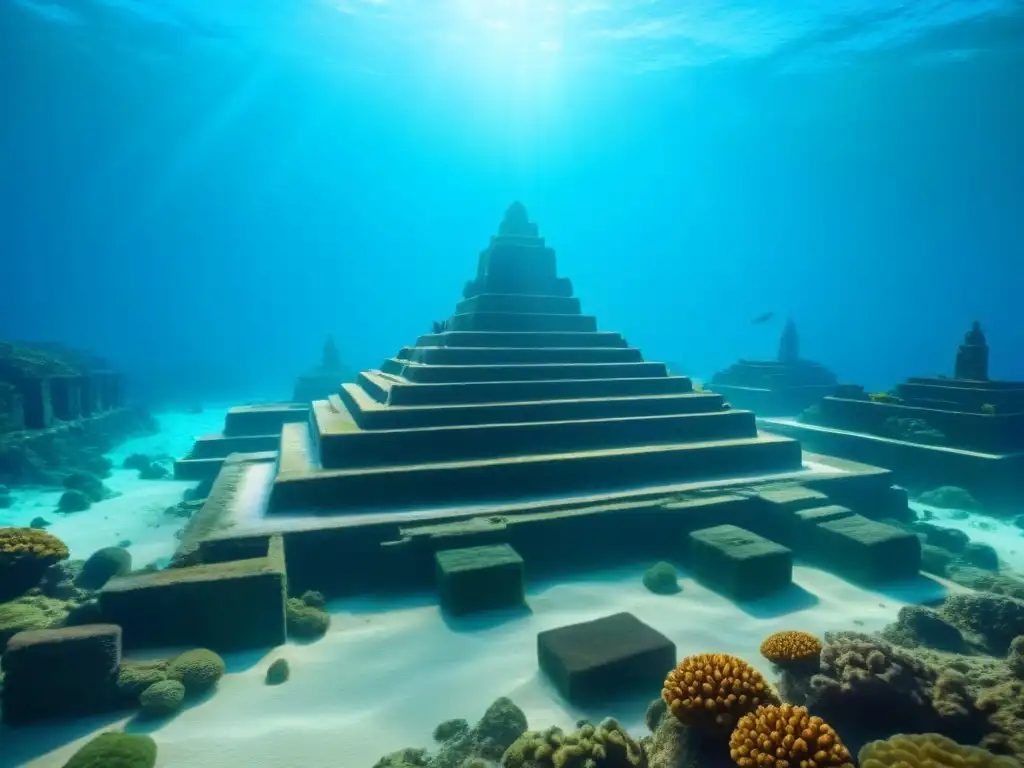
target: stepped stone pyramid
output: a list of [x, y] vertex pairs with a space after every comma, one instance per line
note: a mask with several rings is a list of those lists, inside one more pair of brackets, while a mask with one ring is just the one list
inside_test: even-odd
[[648, 361], [619, 334], [598, 330], [595, 317], [583, 314], [568, 279], [557, 277], [555, 252], [547, 246], [521, 204], [510, 206], [497, 234], [479, 257], [477, 276], [466, 284], [455, 314], [374, 370], [365, 371], [328, 399], [313, 401], [308, 424], [285, 424], [268, 513], [315, 511], [330, 513], [370, 508], [427, 506], [576, 495], [652, 485], [792, 473], [802, 468], [800, 444], [789, 438], [758, 433], [753, 412], [729, 409], [719, 394], [695, 392], [688, 377], [669, 375], [664, 363]]
[[788, 319], [780, 339], [779, 350], [776, 360], [754, 361], [742, 360], [714, 376], [711, 383], [715, 390], [721, 393], [735, 406], [753, 410], [760, 416], [795, 416], [837, 390], [836, 376], [821, 364], [800, 358], [799, 336], [793, 319]]

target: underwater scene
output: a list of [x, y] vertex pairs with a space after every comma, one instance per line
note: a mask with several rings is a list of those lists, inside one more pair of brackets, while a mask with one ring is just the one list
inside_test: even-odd
[[855, 0], [845, 3], [637, 0], [0, 0], [0, 768], [1024, 768], [1024, 260], [1024, 6], [1011, 0]]

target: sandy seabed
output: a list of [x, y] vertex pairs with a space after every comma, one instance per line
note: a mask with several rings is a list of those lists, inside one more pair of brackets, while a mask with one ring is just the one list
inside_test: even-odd
[[[443, 617], [432, 594], [398, 601], [350, 600], [331, 603], [332, 628], [325, 638], [308, 645], [289, 644], [266, 653], [228, 655], [228, 673], [214, 696], [155, 726], [123, 717], [28, 727], [3, 733], [5, 765], [60, 766], [88, 737], [109, 727], [150, 732], [159, 745], [158, 767], [202, 766], [212, 768], [371, 768], [383, 754], [408, 746], [429, 747], [434, 726], [456, 716], [475, 722], [494, 699], [507, 695], [525, 711], [532, 727], [572, 726], [577, 719], [616, 716], [632, 732], [642, 734], [645, 706], [659, 691], [592, 712], [567, 706], [537, 671], [536, 635], [540, 631], [628, 610], [676, 642], [678, 657], [700, 652], [725, 652], [742, 656], [768, 675], [772, 672], [757, 652], [763, 638], [774, 631], [796, 628], [816, 633], [844, 629], [877, 631], [893, 620], [902, 604], [939, 598], [947, 588], [928, 579], [882, 593], [863, 590], [819, 570], [797, 566], [794, 588], [783, 596], [740, 607], [683, 576], [681, 593], [670, 596], [653, 595], [641, 585], [642, 567], [620, 569], [560, 583], [534, 586], [528, 593], [529, 611], [491, 614], [457, 621]], [[292, 676], [286, 684], [270, 688], [263, 683], [267, 666], [281, 656], [289, 661]]]

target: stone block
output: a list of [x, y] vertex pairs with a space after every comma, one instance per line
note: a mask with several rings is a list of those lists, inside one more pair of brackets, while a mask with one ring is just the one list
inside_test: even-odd
[[646, 692], [653, 696], [659, 691], [666, 675], [676, 665], [676, 648], [672, 641], [627, 611], [595, 620], [568, 625], [539, 633], [537, 637], [538, 664], [541, 670], [551, 681], [563, 697], [575, 705], [598, 704], [610, 699]]
[[121, 653], [121, 628], [107, 623], [48, 630], [25, 631], [14, 636], [8, 643], [2, 659], [4, 683], [0, 696], [3, 720], [6, 724], [18, 725], [47, 719], [91, 715], [109, 710], [114, 706]]
[[525, 600], [523, 559], [512, 547], [506, 544], [484, 546], [438, 551], [435, 555], [437, 584], [441, 606], [448, 614], [461, 615], [487, 610], [522, 606]]
[[690, 532], [690, 562], [694, 574], [700, 582], [735, 601], [753, 600], [773, 594], [790, 586], [792, 582], [792, 551], [786, 547], [735, 525], [723, 525]]
[[285, 640], [285, 608], [286, 588], [283, 543], [278, 535], [269, 538], [267, 556], [164, 570], [112, 579], [100, 592], [100, 606], [104, 620], [117, 623], [123, 628], [125, 646], [132, 647], [201, 646], [224, 652], [281, 645]]
[[817, 558], [828, 569], [855, 582], [871, 585], [917, 577], [921, 567], [921, 542], [916, 534], [858, 515], [851, 516], [820, 523], [815, 530]]

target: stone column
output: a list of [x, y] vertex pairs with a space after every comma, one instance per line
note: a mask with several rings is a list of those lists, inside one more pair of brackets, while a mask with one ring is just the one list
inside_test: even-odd
[[26, 429], [44, 429], [50, 427], [53, 421], [50, 381], [45, 378], [21, 378], [16, 385], [21, 393], [24, 411], [24, 420]]
[[63, 375], [50, 378], [51, 398], [54, 418], [64, 421], [73, 421], [79, 419], [82, 414], [81, 396], [82, 392], [82, 377], [75, 375]]

